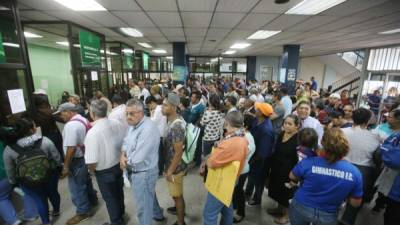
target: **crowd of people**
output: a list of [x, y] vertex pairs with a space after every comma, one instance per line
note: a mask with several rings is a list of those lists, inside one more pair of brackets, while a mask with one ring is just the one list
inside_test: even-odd
[[[384, 109], [378, 104], [379, 92], [365, 97], [370, 107], [356, 107], [355, 99], [351, 98], [347, 89], [340, 93], [318, 90], [318, 84], [313, 77], [310, 82], [297, 81], [295, 95], [291, 96], [283, 83], [265, 81], [260, 83], [255, 80], [250, 81], [219, 79], [203, 83], [195, 79], [190, 79], [184, 84], [175, 85], [170, 82], [147, 84], [143, 81], [129, 80], [129, 90], [113, 89], [108, 97], [99, 91], [94, 94], [92, 99], [84, 104], [77, 95], [64, 94], [62, 103], [53, 111], [45, 94], [34, 94], [34, 112], [22, 116], [13, 124], [2, 124], [0, 131], [0, 151], [2, 155], [0, 163], [0, 215], [7, 225], [14, 225], [40, 217], [42, 224], [51, 224], [61, 213], [58, 187], [59, 179], [68, 179], [68, 189], [77, 214], [67, 221], [67, 225], [77, 224], [92, 217], [99, 200], [91, 179], [96, 179], [101, 196], [104, 200], [110, 221], [105, 224], [120, 225], [126, 223], [125, 208], [124, 184], [132, 189], [132, 196], [135, 202], [137, 219], [140, 225], [149, 225], [165, 220], [164, 211], [158, 201], [155, 187], [159, 178], [164, 176], [173, 204], [166, 212], [176, 215], [175, 225], [185, 225], [184, 179], [190, 169], [199, 168], [200, 179], [206, 182], [208, 171], [240, 162], [237, 177], [233, 183], [232, 203], [227, 205], [211, 192], [207, 192], [203, 213], [203, 223], [207, 225], [245, 223], [246, 207], [256, 207], [261, 205], [266, 189], [270, 198], [276, 202], [276, 206], [265, 211], [274, 217], [277, 224], [307, 225], [334, 225], [338, 224], [355, 225], [358, 212], [364, 205], [371, 202], [375, 213], [385, 210], [383, 216], [385, 225], [399, 225], [400, 216], [400, 101], [397, 97], [397, 90], [391, 90], [390, 99], [384, 102]], [[187, 152], [188, 124], [201, 128], [192, 162], [183, 157]], [[23, 193], [24, 215], [20, 219], [10, 199], [13, 188], [20, 188]], [[48, 200], [53, 207], [50, 214]]]

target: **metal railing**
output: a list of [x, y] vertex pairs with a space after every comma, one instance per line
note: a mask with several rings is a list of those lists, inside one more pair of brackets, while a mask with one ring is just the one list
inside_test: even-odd
[[353, 73], [352, 73], [337, 81], [332, 84], [332, 93], [341, 91], [345, 89], [347, 89], [348, 90], [350, 95], [353, 93], [357, 93], [358, 89], [359, 88], [360, 88], [361, 75], [362, 75], [361, 71], [357, 71]]
[[364, 60], [364, 52], [362, 51], [351, 51], [349, 52], [337, 53], [338, 57], [339, 56], [348, 63], [353, 66], [357, 69], [361, 71]]

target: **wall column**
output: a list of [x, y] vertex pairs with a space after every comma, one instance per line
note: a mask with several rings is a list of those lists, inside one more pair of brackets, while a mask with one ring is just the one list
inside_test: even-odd
[[285, 45], [283, 50], [282, 61], [281, 59], [280, 77], [280, 81], [285, 83], [285, 85], [288, 90], [289, 95], [294, 95], [295, 93], [295, 87], [298, 74], [299, 54], [300, 50], [300, 46], [298, 45]]
[[172, 43], [173, 47], [173, 72], [172, 79], [175, 85], [179, 83], [183, 84], [187, 79], [188, 75], [188, 71], [187, 67], [186, 62], [185, 43], [183, 42], [174, 42]]

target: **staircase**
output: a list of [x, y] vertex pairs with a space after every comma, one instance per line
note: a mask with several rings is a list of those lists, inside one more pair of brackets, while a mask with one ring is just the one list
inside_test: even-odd
[[361, 88], [362, 87], [361, 82], [361, 78], [362, 74], [361, 71], [356, 71], [346, 76], [339, 80], [334, 82], [331, 86], [332, 86], [332, 93], [339, 92], [340, 92], [345, 89], [349, 91], [349, 95], [352, 96], [353, 94], [357, 94], [360, 87]]

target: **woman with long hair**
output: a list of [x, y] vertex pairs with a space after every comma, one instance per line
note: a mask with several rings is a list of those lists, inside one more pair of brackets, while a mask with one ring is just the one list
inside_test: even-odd
[[297, 163], [298, 159], [296, 147], [298, 146], [298, 132], [300, 128], [300, 121], [298, 117], [294, 115], [290, 115], [285, 118], [282, 131], [279, 135], [276, 144], [275, 150], [272, 156], [270, 177], [268, 189], [268, 195], [279, 204], [277, 208], [268, 209], [267, 212], [272, 215], [278, 217], [273, 222], [280, 224], [285, 224], [289, 222], [288, 209], [289, 205], [289, 201], [293, 196], [294, 190], [285, 186], [285, 183], [289, 182], [289, 175], [290, 171]]

